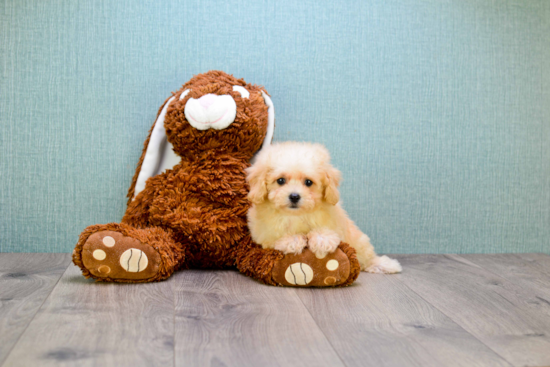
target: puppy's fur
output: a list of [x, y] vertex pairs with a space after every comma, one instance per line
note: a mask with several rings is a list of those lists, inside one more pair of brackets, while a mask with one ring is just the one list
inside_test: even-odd
[[248, 223], [253, 240], [264, 248], [273, 248], [286, 253], [300, 253], [307, 245], [319, 259], [336, 250], [341, 240], [356, 248], [358, 260], [362, 270], [373, 273], [396, 273], [402, 270], [398, 261], [384, 256], [377, 256], [368, 236], [362, 233], [340, 205], [338, 188], [341, 176], [340, 172], [330, 164], [330, 157], [326, 148], [319, 144], [286, 142], [273, 145], [268, 149], [262, 151], [256, 158], [255, 162], [247, 171], [250, 190], [248, 197], [253, 204], [248, 213]]

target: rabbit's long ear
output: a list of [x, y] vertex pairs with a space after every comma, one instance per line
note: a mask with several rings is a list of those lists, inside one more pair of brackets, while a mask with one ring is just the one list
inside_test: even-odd
[[275, 122], [275, 113], [273, 104], [269, 96], [262, 89], [262, 95], [266, 104], [268, 107], [268, 129], [261, 148], [262, 150], [270, 145], [274, 134]]
[[268, 94], [262, 90], [261, 92], [265, 102], [268, 107], [268, 125], [266, 135], [259, 151], [257, 151], [250, 161], [251, 164], [254, 164], [259, 153], [269, 147], [272, 141], [274, 133], [275, 123], [275, 113], [273, 104]]
[[172, 168], [181, 161], [181, 157], [174, 153], [172, 144], [168, 142], [164, 125], [165, 115], [170, 104], [176, 97], [171, 97], [165, 103], [160, 111], [147, 139], [145, 143], [144, 150], [141, 157], [128, 194], [129, 202], [131, 202], [145, 187], [146, 182], [149, 178], [157, 175], [168, 169]]

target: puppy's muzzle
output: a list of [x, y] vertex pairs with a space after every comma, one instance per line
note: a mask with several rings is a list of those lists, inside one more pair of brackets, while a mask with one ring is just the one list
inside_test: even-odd
[[291, 207], [296, 208], [299, 201], [300, 201], [301, 197], [299, 194], [295, 193], [291, 193], [289, 196], [289, 199], [291, 203]]

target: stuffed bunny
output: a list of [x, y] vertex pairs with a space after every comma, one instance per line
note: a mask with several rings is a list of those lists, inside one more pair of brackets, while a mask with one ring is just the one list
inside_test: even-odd
[[[300, 255], [283, 255], [280, 251], [262, 248], [252, 242], [245, 217], [251, 204], [247, 201], [248, 188], [245, 170], [256, 153], [271, 143], [274, 130], [274, 108], [270, 97], [262, 87], [251, 84], [220, 71], [211, 71], [194, 77], [164, 103], [148, 136], [128, 193], [129, 198], [126, 212], [121, 222], [90, 226], [82, 232], [73, 254], [73, 260], [82, 270], [84, 276], [107, 282], [148, 282], [166, 279], [176, 270], [191, 268], [222, 269], [236, 268], [245, 274], [267, 284], [294, 286], [330, 286], [351, 284], [359, 275], [359, 266], [353, 248], [342, 243], [337, 251], [323, 259], [318, 259], [307, 249]], [[325, 262], [336, 258], [340, 266], [329, 275]]]

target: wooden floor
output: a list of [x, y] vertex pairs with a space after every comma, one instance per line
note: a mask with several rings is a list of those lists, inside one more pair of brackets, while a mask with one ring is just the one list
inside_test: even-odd
[[550, 366], [550, 256], [538, 254], [494, 255], [397, 255], [405, 270], [401, 275], [375, 275], [363, 273], [352, 287], [338, 289], [299, 289], [264, 286], [234, 271], [184, 271], [161, 283], [128, 285], [95, 283], [82, 277], [78, 269], [72, 265], [68, 254], [0, 254], [0, 366], [7, 366], [162, 366], [469, 366]]

